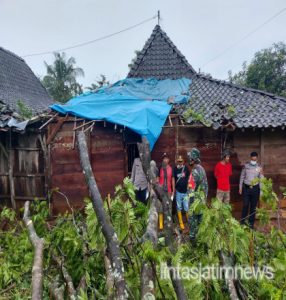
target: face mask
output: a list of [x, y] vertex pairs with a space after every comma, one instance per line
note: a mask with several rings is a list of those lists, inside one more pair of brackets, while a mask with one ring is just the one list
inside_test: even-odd
[[255, 166], [257, 163], [258, 162], [252, 160], [250, 161], [251, 165]]
[[182, 165], [177, 165], [177, 168], [180, 169], [184, 166]]

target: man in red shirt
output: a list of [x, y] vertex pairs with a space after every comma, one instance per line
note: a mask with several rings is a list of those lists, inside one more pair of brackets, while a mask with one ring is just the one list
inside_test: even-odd
[[216, 197], [222, 201], [227, 204], [229, 204], [230, 200], [230, 181], [229, 179], [232, 174], [232, 166], [230, 162], [230, 154], [228, 151], [224, 151], [222, 160], [216, 164], [214, 172], [215, 177], [217, 181], [217, 193]]

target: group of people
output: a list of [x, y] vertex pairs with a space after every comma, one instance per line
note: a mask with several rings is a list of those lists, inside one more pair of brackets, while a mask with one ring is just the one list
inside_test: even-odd
[[[194, 240], [202, 217], [203, 216], [193, 213], [189, 216], [189, 206], [198, 198], [206, 203], [208, 194], [208, 183], [205, 170], [201, 164], [199, 149], [193, 148], [188, 154], [188, 164], [186, 164], [183, 157], [179, 155], [176, 160], [176, 164], [173, 168], [170, 164], [170, 157], [164, 152], [162, 159], [162, 164], [158, 171], [157, 181], [175, 202], [179, 225], [181, 230], [185, 231], [186, 229], [183, 219], [184, 213], [189, 223], [190, 238]], [[258, 153], [253, 151], [250, 155], [250, 160], [243, 167], [240, 178], [239, 185], [239, 194], [243, 195], [243, 207], [241, 217], [241, 224], [247, 224], [253, 229], [256, 209], [260, 195], [260, 180], [263, 176], [262, 169], [258, 162]], [[214, 176], [217, 182], [217, 188], [216, 197], [226, 204], [230, 204], [230, 179], [232, 175], [232, 166], [230, 160], [231, 156], [229, 151], [223, 151], [222, 158], [216, 165], [214, 169]], [[136, 195], [137, 199], [147, 205], [147, 195], [148, 183], [144, 173], [140, 159], [136, 158], [133, 165], [131, 179], [135, 187]], [[163, 230], [163, 213], [161, 209], [159, 212], [159, 229]]]

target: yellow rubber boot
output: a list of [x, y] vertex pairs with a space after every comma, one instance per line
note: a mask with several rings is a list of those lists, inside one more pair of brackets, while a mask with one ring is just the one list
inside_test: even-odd
[[184, 230], [185, 228], [183, 221], [182, 214], [181, 210], [180, 212], [179, 210], [177, 214], [178, 216], [178, 218], [180, 229]]
[[159, 213], [159, 230], [162, 230], [163, 228], [163, 213]]

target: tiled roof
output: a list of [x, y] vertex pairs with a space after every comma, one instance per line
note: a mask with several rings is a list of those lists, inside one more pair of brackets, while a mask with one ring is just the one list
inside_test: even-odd
[[147, 78], [154, 77], [158, 79], [175, 79], [183, 77], [187, 77], [193, 79], [190, 87], [192, 96], [187, 106], [176, 107], [179, 113], [183, 114], [189, 109], [195, 113], [188, 118], [188, 123], [197, 123], [199, 118], [195, 114], [202, 116], [206, 124], [215, 128], [219, 128], [222, 123], [228, 120], [234, 123], [237, 127], [241, 128], [256, 127], [260, 128], [286, 126], [286, 99], [266, 92], [248, 88], [241, 87], [224, 81], [218, 80], [196, 73], [192, 67], [168, 37], [166, 33], [157, 25], [154, 29], [151, 36], [138, 56], [127, 77], [136, 77]]
[[[196, 112], [203, 115], [204, 120], [215, 128], [218, 128], [224, 120], [231, 120], [237, 127], [241, 128], [256, 127], [260, 128], [284, 126], [286, 125], [286, 99], [275, 95], [254, 89], [244, 88], [223, 81], [212, 79], [201, 75], [197, 75], [192, 77], [191, 92], [191, 98], [187, 107]], [[192, 124], [196, 120], [189, 118], [188, 122]], [[185, 107], [183, 111], [187, 111]]]
[[150, 37], [145, 44], [145, 45], [138, 55], [127, 77], [141, 77], [143, 78], [154, 77], [158, 79], [167, 79], [165, 78], [175, 79], [184, 77], [188, 77], [195, 72], [195, 71], [185, 58], [169, 38], [159, 25], [156, 25]]
[[38, 79], [23, 59], [19, 57], [11, 52], [4, 49], [0, 47], [0, 101], [5, 104], [10, 106], [9, 107], [14, 110], [17, 110], [17, 102], [20, 100], [24, 102], [34, 113], [39, 113], [43, 111], [48, 109], [49, 105], [53, 103], [47, 92]]

